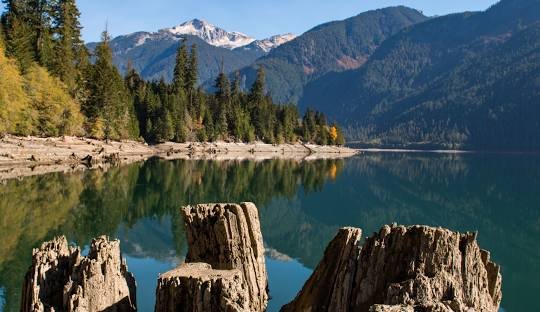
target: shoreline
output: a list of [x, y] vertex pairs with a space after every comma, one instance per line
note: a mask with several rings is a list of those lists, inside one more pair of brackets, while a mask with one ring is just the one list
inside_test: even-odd
[[155, 157], [167, 160], [183, 159], [188, 160], [254, 160], [259, 161], [271, 159], [283, 159], [306, 160], [347, 158], [358, 154], [358, 150], [345, 147], [312, 145], [308, 144], [287, 144], [275, 145], [258, 142], [250, 143], [232, 143], [222, 142], [202, 143], [198, 142], [176, 143], [169, 142], [156, 145], [149, 145], [145, 143], [134, 141], [104, 141], [86, 138], [74, 137], [55, 137], [51, 138], [21, 137], [7, 135], [0, 139], [0, 181], [57, 172], [70, 172], [95, 168], [105, 169], [109, 167], [143, 161]]
[[404, 149], [396, 148], [353, 148], [360, 153], [401, 153], [420, 154], [424, 153], [433, 154], [481, 154], [520, 155], [539, 155], [540, 151], [529, 151], [525, 150], [523, 151], [515, 150], [517, 151], [509, 150], [507, 151], [503, 150], [499, 151], [495, 150], [456, 150], [434, 149], [412, 149], [402, 148]]

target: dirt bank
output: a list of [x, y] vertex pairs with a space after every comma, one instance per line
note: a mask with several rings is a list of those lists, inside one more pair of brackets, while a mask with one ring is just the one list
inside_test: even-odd
[[356, 154], [357, 150], [342, 147], [295, 144], [274, 145], [261, 143], [228, 143], [224, 142], [208, 143], [165, 143], [157, 145], [150, 145], [135, 141], [111, 141], [107, 142], [98, 140], [74, 137], [48, 138], [4, 136], [0, 141], [0, 180], [4, 180], [26, 176], [43, 174], [53, 172], [67, 172], [89, 168], [100, 168], [142, 161], [152, 157], [159, 157], [165, 159], [201, 159], [224, 160], [241, 160], [245, 159], [260, 160], [282, 158], [304, 160], [326, 158], [346, 158]]

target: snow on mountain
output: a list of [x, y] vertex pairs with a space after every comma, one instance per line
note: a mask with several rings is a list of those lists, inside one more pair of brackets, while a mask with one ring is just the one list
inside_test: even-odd
[[228, 32], [205, 21], [197, 19], [195, 19], [169, 29], [164, 30], [176, 35], [192, 35], [197, 36], [212, 45], [225, 48], [232, 49], [248, 45], [255, 41], [255, 39], [239, 32]]
[[182, 36], [189, 35], [198, 37], [211, 45], [232, 50], [240, 48], [261, 53], [267, 53], [271, 50], [297, 37], [292, 34], [277, 35], [266, 39], [258, 40], [240, 32], [230, 32], [209, 23], [203, 20], [195, 19], [173, 27], [160, 30], [156, 32], [138, 32], [118, 37], [120, 38], [127, 39], [130, 44], [127, 46], [123, 40], [123, 47], [117, 47], [116, 53], [127, 53], [132, 49], [152, 41], [156, 42], [166, 40], [172, 40], [176, 41], [181, 40]]
[[289, 33], [287, 34], [273, 36], [269, 38], [261, 40], [257, 40], [252, 43], [247, 47], [246, 48], [255, 46], [267, 53], [283, 44], [284, 44], [295, 39], [298, 36]]

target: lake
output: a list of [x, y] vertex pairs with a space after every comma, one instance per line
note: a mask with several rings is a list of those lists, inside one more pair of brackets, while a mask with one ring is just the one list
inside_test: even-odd
[[183, 222], [179, 212], [180, 206], [192, 203], [253, 201], [259, 207], [262, 229], [266, 247], [271, 297], [269, 311], [278, 311], [280, 306], [290, 301], [301, 287], [321, 258], [326, 246], [341, 226], [361, 227], [367, 236], [384, 225], [395, 222], [406, 225], [419, 224], [442, 226], [459, 231], [478, 231], [480, 246], [491, 251], [493, 260], [503, 267], [503, 311], [540, 311], [540, 301], [535, 299], [540, 290], [540, 156], [523, 154], [441, 154], [419, 153], [369, 153], [345, 160], [323, 160], [303, 162], [285, 160], [228, 162], [199, 161], [165, 161], [156, 159], [104, 171], [96, 170], [66, 174], [59, 173], [8, 181], [0, 186], [0, 311], [19, 311], [21, 284], [25, 273], [31, 262], [32, 249], [57, 235], [64, 234], [75, 244], [87, 246], [92, 238], [104, 234], [120, 239], [123, 255], [127, 260], [129, 269], [137, 278], [137, 298], [140, 312], [153, 311], [155, 289], [157, 276], [181, 263], [187, 251]]

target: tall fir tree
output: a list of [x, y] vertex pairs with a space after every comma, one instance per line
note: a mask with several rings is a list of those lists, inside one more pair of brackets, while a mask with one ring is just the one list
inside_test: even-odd
[[260, 103], [263, 102], [265, 95], [265, 82], [266, 84], [265, 77], [265, 72], [264, 67], [260, 66], [257, 71], [256, 78], [250, 90], [249, 96], [249, 100], [252, 105], [255, 106]]
[[223, 139], [226, 139], [228, 135], [228, 124], [227, 120], [230, 115], [229, 111], [231, 108], [231, 88], [229, 80], [227, 76], [223, 70], [223, 64], [222, 69], [215, 82], [215, 104], [214, 111], [215, 129], [216, 135]]
[[273, 126], [273, 118], [271, 108], [268, 104], [267, 99], [268, 99], [265, 93], [265, 72], [262, 66], [258, 68], [256, 78], [252, 86], [248, 97], [249, 101], [248, 109], [251, 111], [251, 119], [254, 126], [256, 135], [259, 139], [269, 143], [273, 143], [273, 135], [274, 131]]
[[54, 31], [52, 28], [55, 6], [54, 1], [46, 0], [28, 0], [30, 12], [28, 15], [28, 19], [34, 34], [33, 47], [34, 45], [34, 53], [36, 61], [50, 70], [52, 69], [54, 61], [54, 44], [53, 39]]
[[53, 72], [66, 84], [73, 96], [80, 97], [81, 92], [80, 88], [82, 77], [88, 63], [88, 54], [81, 37], [80, 13], [76, 5], [75, 0], [59, 0], [54, 11], [54, 16], [56, 36], [56, 42], [54, 54], [55, 60], [53, 67]]
[[186, 67], [185, 90], [189, 101], [189, 105], [190, 111], [198, 110], [194, 106], [196, 99], [197, 94], [198, 74], [198, 62], [197, 47], [194, 43], [191, 47], [189, 61]]
[[187, 125], [186, 118], [188, 102], [186, 95], [185, 87], [187, 78], [187, 72], [188, 56], [184, 38], [177, 51], [173, 82], [172, 95], [172, 106], [171, 111], [173, 127], [173, 140], [176, 142], [184, 142], [187, 138]]
[[121, 76], [112, 61], [112, 51], [109, 44], [110, 40], [108, 32], [104, 31], [102, 35], [102, 40], [95, 49], [95, 63], [90, 71], [89, 84], [88, 88], [90, 95], [88, 99], [83, 107], [83, 111], [88, 118], [87, 131], [91, 136], [108, 139], [134, 138], [138, 137], [138, 128], [134, 126], [135, 122], [133, 105], [129, 100], [127, 89]]
[[181, 90], [186, 90], [187, 71], [188, 57], [187, 48], [185, 44], [185, 39], [183, 39], [177, 50], [176, 59], [173, 75], [173, 79], [174, 91], [178, 93]]
[[24, 73], [28, 71], [35, 59], [34, 46], [33, 46], [35, 35], [30, 23], [29, 22], [29, 5], [27, 1], [19, 0], [3, 0], [5, 7], [5, 12], [2, 18], [2, 22], [6, 33], [6, 49], [7, 55], [16, 59], [20, 69]]

